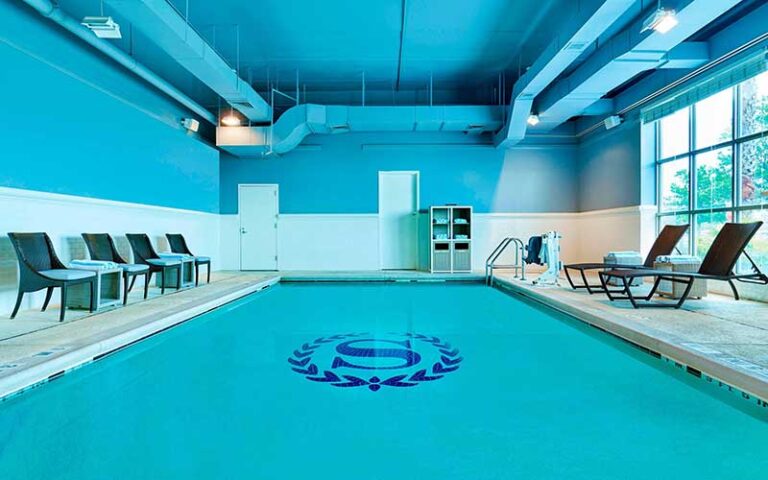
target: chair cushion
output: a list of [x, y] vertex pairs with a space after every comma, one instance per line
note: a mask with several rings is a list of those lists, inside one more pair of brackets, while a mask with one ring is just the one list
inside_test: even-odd
[[180, 265], [180, 261], [176, 259], [148, 259], [147, 262], [152, 265], [162, 267], [173, 266]]
[[66, 281], [78, 280], [95, 277], [96, 273], [92, 271], [68, 269], [52, 269], [50, 270], [45, 270], [39, 271], [40, 274], [53, 280]]
[[149, 266], [140, 264], [119, 264], [120, 268], [124, 271], [130, 273], [135, 273], [144, 272], [149, 270]]
[[195, 260], [197, 263], [210, 263], [211, 260], [210, 257], [202, 256], [197, 256], [196, 255]]

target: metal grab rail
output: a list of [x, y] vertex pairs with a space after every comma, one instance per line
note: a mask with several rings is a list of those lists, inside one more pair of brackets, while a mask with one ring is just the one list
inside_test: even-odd
[[[525, 281], [525, 263], [524, 259], [525, 253], [525, 245], [521, 239], [514, 237], [506, 237], [499, 243], [486, 260], [485, 271], [485, 280], [487, 285], [491, 285], [493, 281], [493, 273], [495, 269], [509, 269], [515, 271], [514, 278], [518, 278], [521, 271], [520, 279]], [[515, 244], [515, 263], [511, 265], [497, 265], [495, 263], [510, 244]]]

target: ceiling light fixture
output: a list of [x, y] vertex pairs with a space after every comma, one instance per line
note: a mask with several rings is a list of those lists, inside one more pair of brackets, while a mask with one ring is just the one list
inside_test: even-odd
[[226, 126], [240, 126], [241, 122], [240, 118], [235, 114], [232, 109], [228, 114], [221, 118], [221, 123]]
[[539, 115], [535, 114], [531, 114], [528, 118], [527, 123], [532, 126], [535, 126], [540, 123]]
[[662, 34], [666, 34], [676, 26], [679, 24], [675, 9], [669, 9], [659, 6], [650, 16], [645, 19], [641, 32], [645, 32], [650, 30], [654, 30]]
[[110, 16], [85, 16], [82, 21], [81, 24], [89, 29], [98, 37], [104, 39], [122, 39], [119, 23], [118, 25]]

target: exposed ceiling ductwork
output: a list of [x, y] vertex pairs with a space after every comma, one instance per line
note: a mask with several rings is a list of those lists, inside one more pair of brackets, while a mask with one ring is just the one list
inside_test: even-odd
[[32, 7], [44, 17], [56, 23], [106, 55], [192, 111], [213, 124], [217, 123], [216, 117], [202, 106], [124, 52], [106, 41], [99, 38], [90, 30], [85, 27], [78, 21], [69, 16], [58, 7], [48, 0], [25, 0], [26, 3]]
[[246, 82], [241, 79], [238, 74], [185, 20], [166, 0], [104, 0], [107, 4], [114, 8], [138, 30], [148, 37], [175, 60], [199, 79], [252, 122], [265, 122], [271, 120], [271, 109], [268, 103]]
[[494, 143], [501, 147], [509, 147], [523, 140], [526, 134], [534, 98], [539, 94], [562, 73], [591, 45], [637, 2], [633, 0], [592, 0], [581, 2], [579, 13], [570, 20], [557, 37], [533, 65], [514, 85], [509, 110], [509, 118], [505, 125], [495, 136]]
[[258, 157], [271, 153], [283, 154], [295, 149], [309, 134], [333, 134], [354, 132], [463, 132], [470, 134], [493, 132], [501, 128], [501, 112], [498, 106], [433, 106], [367, 107], [329, 106], [306, 104], [288, 109], [272, 127], [217, 127], [217, 145], [221, 149], [239, 157]]
[[567, 77], [557, 81], [543, 92], [535, 101], [540, 123], [533, 129], [536, 133], [549, 131], [576, 116], [583, 115], [585, 111], [611, 91], [645, 71], [661, 68], [696, 68], [709, 61], [709, 49], [706, 43], [684, 43], [688, 38], [738, 4], [743, 0], [681, 0], [677, 6], [678, 26], [665, 34], [654, 30], [642, 32], [642, 19], [638, 20], [605, 43], [588, 59]]

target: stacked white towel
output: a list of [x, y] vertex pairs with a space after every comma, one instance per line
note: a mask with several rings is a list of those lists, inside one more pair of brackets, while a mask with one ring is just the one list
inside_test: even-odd
[[185, 260], [191, 259], [195, 258], [189, 255], [178, 253], [160, 253], [158, 254], [161, 259], [172, 260]]
[[81, 259], [72, 260], [69, 264], [70, 268], [82, 269], [95, 270], [106, 270], [118, 268], [118, 264], [114, 262], [109, 261], [89, 260]]

